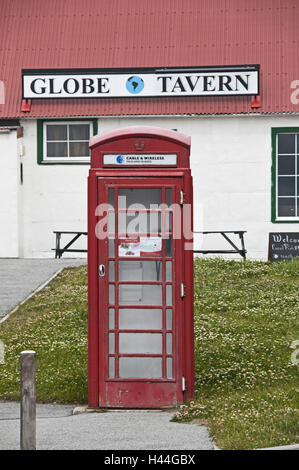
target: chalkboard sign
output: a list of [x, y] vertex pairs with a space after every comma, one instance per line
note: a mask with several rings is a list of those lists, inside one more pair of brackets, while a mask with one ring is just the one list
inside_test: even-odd
[[292, 232], [284, 233], [276, 232], [278, 233], [269, 233], [269, 261], [276, 261], [291, 260], [299, 257], [299, 233]]

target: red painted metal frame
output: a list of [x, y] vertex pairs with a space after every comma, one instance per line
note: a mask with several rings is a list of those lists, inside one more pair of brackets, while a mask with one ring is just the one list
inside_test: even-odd
[[[182, 226], [182, 238], [174, 242], [176, 251], [173, 266], [173, 297], [173, 306], [178, 308], [173, 334], [173, 365], [173, 379], [107, 379], [108, 371], [107, 330], [101, 306], [106, 306], [103, 310], [108, 312], [108, 288], [101, 288], [98, 275], [98, 264], [108, 264], [108, 240], [98, 241], [95, 234], [95, 227], [99, 220], [96, 214], [96, 207], [101, 202], [107, 201], [107, 185], [132, 187], [140, 184], [144, 187], [176, 187], [176, 202], [178, 202], [179, 190], [183, 190], [185, 204], [193, 204], [192, 179], [189, 166], [189, 155], [190, 143], [186, 137], [182, 138], [178, 133], [167, 131], [163, 137], [163, 130], [155, 135], [155, 130], [138, 128], [138, 130], [130, 128], [127, 133], [122, 130], [121, 135], [114, 134], [113, 138], [92, 144], [92, 167], [90, 171], [88, 187], [88, 290], [89, 312], [88, 326], [89, 334], [89, 407], [161, 407], [173, 406], [192, 398], [194, 391], [193, 277], [193, 263], [192, 238], [185, 240]], [[136, 153], [136, 138], [144, 141], [144, 153], [178, 153], [178, 168], [103, 168], [102, 153]], [[166, 353], [165, 304], [163, 314], [163, 352]], [[181, 281], [185, 287], [185, 298], [181, 299]], [[182, 391], [182, 377], [186, 378], [186, 391]], [[185, 242], [191, 244], [188, 251], [184, 250]], [[166, 357], [164, 353], [163, 368], [164, 376]], [[117, 301], [117, 289], [115, 289], [115, 305]], [[166, 283], [164, 269], [162, 282]], [[143, 257], [142, 260], [158, 258]], [[191, 221], [191, 230], [193, 230], [193, 221]], [[108, 287], [108, 280], [103, 283]]]

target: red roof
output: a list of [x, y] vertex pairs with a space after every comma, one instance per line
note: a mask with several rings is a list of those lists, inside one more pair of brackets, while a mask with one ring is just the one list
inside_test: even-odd
[[[0, 33], [0, 81], [4, 82], [5, 92], [5, 104], [0, 104], [0, 118], [68, 116], [203, 114], [252, 113], [299, 113], [299, 104], [291, 101], [292, 88], [291, 83], [299, 78], [298, 44], [299, 0], [103, 0], [1, 0]], [[30, 112], [21, 112], [22, 91], [21, 78], [21, 69], [60, 68], [123, 68], [232, 65], [261, 64], [261, 106], [255, 109], [251, 108], [251, 98], [244, 96], [225, 97], [129, 98], [33, 100]], [[299, 100], [299, 92], [295, 97]]]

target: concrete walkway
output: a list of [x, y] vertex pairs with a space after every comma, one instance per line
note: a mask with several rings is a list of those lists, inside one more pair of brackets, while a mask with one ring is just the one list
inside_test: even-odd
[[44, 283], [63, 267], [76, 266], [86, 264], [86, 259], [22, 259], [0, 258], [0, 319], [5, 316], [8, 312], [29, 296], [35, 290]]
[[[161, 450], [213, 450], [214, 446], [205, 427], [194, 424], [185, 424], [169, 422], [174, 413], [163, 411], [111, 411], [99, 413], [87, 413], [72, 415], [74, 406], [56, 405], [37, 405], [37, 449], [42, 450]], [[0, 402], [0, 450], [8, 450], [19, 449], [20, 441], [20, 407], [18, 403]]]

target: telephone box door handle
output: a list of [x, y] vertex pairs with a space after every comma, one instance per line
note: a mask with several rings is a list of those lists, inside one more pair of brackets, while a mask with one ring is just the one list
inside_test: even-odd
[[106, 265], [103, 264], [99, 265], [99, 275], [100, 277], [104, 277], [105, 275], [105, 266]]

